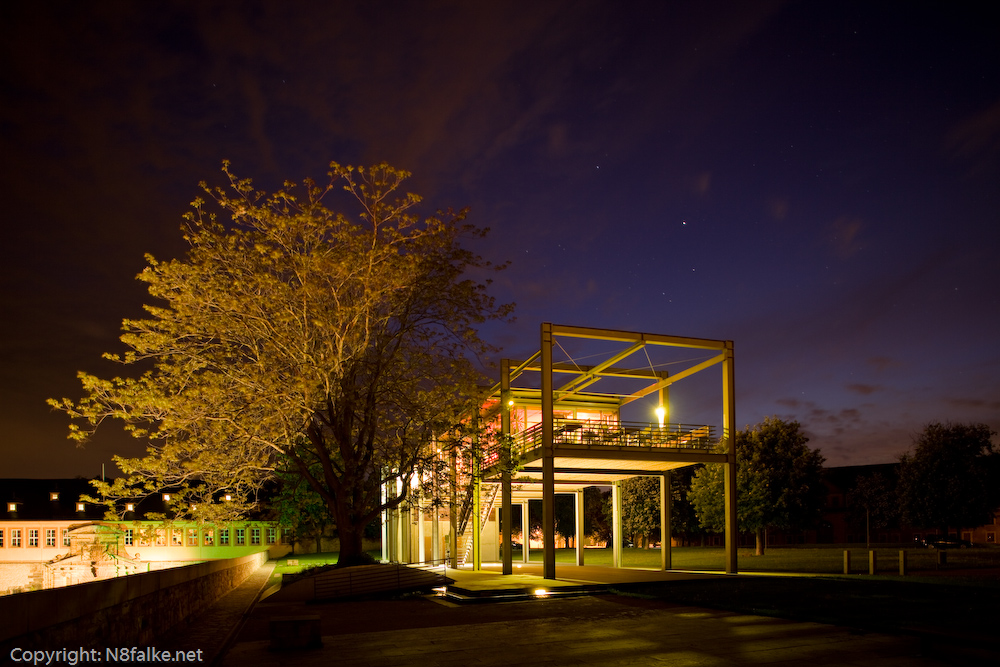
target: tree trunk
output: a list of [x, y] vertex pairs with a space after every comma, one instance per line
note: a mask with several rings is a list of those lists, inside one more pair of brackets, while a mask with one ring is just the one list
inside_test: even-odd
[[764, 555], [765, 551], [763, 529], [761, 528], [755, 529], [756, 547], [755, 555], [760, 556]]
[[363, 537], [364, 525], [359, 526], [350, 512], [341, 510], [338, 506], [337, 517], [337, 529], [340, 545], [340, 549], [336, 567], [348, 567], [358, 565], [370, 564], [375, 561], [368, 553], [363, 550]]

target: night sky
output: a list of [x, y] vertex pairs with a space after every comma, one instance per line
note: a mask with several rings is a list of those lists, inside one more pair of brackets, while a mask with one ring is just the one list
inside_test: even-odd
[[486, 326], [482, 334], [514, 359], [538, 350], [541, 321], [736, 341], [737, 423], [752, 424], [771, 414], [798, 420], [830, 465], [893, 462], [927, 421], [978, 421], [1000, 428], [1000, 219], [1000, 21], [988, 3], [783, 2], [538, 2], [3, 3], [0, 7], [0, 157], [3, 198], [2, 327], [0, 335], [0, 477], [97, 475], [113, 454], [142, 451], [114, 428], [80, 451], [66, 437], [68, 419], [45, 406], [46, 397], [80, 396], [76, 372], [120, 373], [99, 354], [122, 349], [117, 339], [121, 318], [141, 316], [146, 294], [135, 278], [148, 252], [163, 260], [184, 253], [178, 225], [201, 180], [222, 185], [221, 161], [270, 190], [286, 179], [325, 178], [328, 163], [367, 164], [383, 161], [415, 173], [408, 188], [424, 196], [428, 215], [438, 208], [471, 206], [470, 220], [493, 231], [476, 249], [492, 261], [512, 263], [494, 285], [497, 298], [517, 303], [515, 324]]

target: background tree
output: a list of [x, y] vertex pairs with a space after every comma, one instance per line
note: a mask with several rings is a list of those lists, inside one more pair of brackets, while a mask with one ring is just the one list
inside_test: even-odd
[[[315, 540], [315, 553], [322, 552], [322, 538], [329, 528], [333, 527], [333, 521], [328, 508], [322, 497], [315, 491], [297, 471], [298, 470], [276, 470], [278, 492], [270, 503], [272, 512], [282, 526], [291, 528], [297, 540], [309, 536]], [[317, 476], [322, 473], [317, 470], [313, 474]]]
[[702, 463], [694, 466], [687, 466], [671, 470], [670, 474], [671, 486], [671, 529], [673, 537], [678, 537], [689, 542], [696, 536], [700, 538], [703, 545], [706, 531], [700, 524], [696, 510], [689, 497], [693, 476], [703, 467]]
[[660, 487], [659, 477], [643, 476], [628, 478], [622, 482], [622, 526], [623, 536], [629, 536], [632, 541], [643, 549], [646, 545], [651, 536], [660, 534], [660, 505], [659, 501]]
[[995, 431], [985, 424], [930, 423], [914, 440], [915, 451], [901, 455], [899, 494], [904, 520], [912, 525], [935, 528], [943, 535], [948, 535], [948, 527], [960, 528], [981, 525], [989, 522], [1000, 503], [1000, 453], [992, 441]]
[[897, 518], [899, 513], [895, 490], [886, 477], [880, 473], [876, 472], [871, 474], [858, 477], [853, 487], [848, 493], [852, 521], [864, 526], [866, 537], [866, 545], [870, 547], [871, 541], [871, 528], [884, 528]]
[[[464, 222], [464, 212], [419, 220], [411, 211], [421, 199], [400, 189], [409, 174], [382, 163], [366, 170], [332, 164], [326, 186], [307, 180], [299, 193], [291, 182], [272, 196], [255, 190], [250, 181], [237, 179], [223, 163], [231, 189], [202, 187], [228, 219], [224, 224], [198, 198], [182, 229], [189, 248], [184, 258], [161, 263], [148, 255], [148, 266], [140, 275], [154, 301], [143, 320], [125, 320], [121, 338], [128, 351], [108, 358], [145, 371], [138, 377], [102, 379], [81, 372], [84, 398], [51, 402], [86, 425], [72, 424], [70, 436], [82, 442], [106, 419], [121, 419], [134, 436], [148, 441], [147, 457], [115, 460], [127, 476], [97, 490], [110, 503], [171, 487], [176, 515], [209, 520], [233, 520], [256, 503], [256, 493], [278, 467], [293, 469], [317, 492], [335, 521], [341, 542], [340, 565], [365, 561], [361, 532], [384, 509], [396, 507], [407, 498], [412, 477], [431, 463], [429, 442], [448, 431], [443, 447], [460, 447], [469, 441], [462, 420], [481, 404], [482, 376], [470, 359], [491, 351], [474, 328], [486, 319], [506, 317], [510, 307], [496, 305], [482, 283], [470, 278], [490, 265], [461, 247], [461, 240], [485, 233]], [[353, 219], [327, 208], [323, 198], [345, 191], [358, 213]], [[232, 494], [232, 503], [216, 502], [223, 491]]]
[[[775, 417], [767, 417], [763, 423], [736, 432], [737, 476], [737, 520], [741, 530], [752, 530], [756, 536], [756, 555], [764, 554], [764, 531], [768, 528], [802, 528], [817, 520], [827, 493], [821, 481], [823, 455], [805, 446], [808, 440], [801, 432], [798, 422], [786, 422]], [[724, 506], [723, 465], [708, 464], [694, 475], [689, 496], [703, 526], [716, 531], [724, 528]], [[720, 442], [715, 449], [725, 452], [725, 442]]]
[[574, 496], [563, 494], [557, 494], [554, 499], [554, 509], [555, 531], [564, 538], [564, 547], [569, 549], [571, 541], [576, 537], [576, 504]]
[[592, 486], [584, 489], [584, 532], [588, 535], [593, 537], [596, 541], [607, 542], [612, 539], [612, 523], [611, 490], [600, 487]]

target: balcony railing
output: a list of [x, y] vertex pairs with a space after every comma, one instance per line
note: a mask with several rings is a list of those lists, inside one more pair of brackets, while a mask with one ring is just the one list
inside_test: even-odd
[[[685, 449], [711, 449], [715, 442], [715, 434], [713, 426], [672, 423], [663, 425], [640, 422], [614, 422], [561, 419], [555, 419], [553, 426], [553, 445], [567, 444], [600, 447], [604, 446]], [[527, 452], [542, 445], [542, 424], [537, 424], [513, 435], [512, 456], [515, 461]], [[484, 451], [481, 469], [487, 469], [501, 460], [499, 445], [494, 445]]]

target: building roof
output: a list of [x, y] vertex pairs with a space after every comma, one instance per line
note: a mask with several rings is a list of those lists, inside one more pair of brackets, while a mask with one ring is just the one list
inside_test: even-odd
[[104, 518], [105, 506], [86, 502], [82, 511], [77, 508], [81, 495], [95, 493], [89, 479], [82, 478], [62, 479], [16, 479], [0, 479], [0, 520], [100, 520]]

